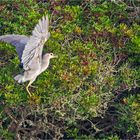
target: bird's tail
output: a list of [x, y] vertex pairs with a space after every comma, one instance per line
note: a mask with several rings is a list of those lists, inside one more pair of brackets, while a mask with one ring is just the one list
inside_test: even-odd
[[19, 74], [14, 77], [14, 78], [18, 83], [22, 83], [25, 82], [24, 76], [25, 75]]

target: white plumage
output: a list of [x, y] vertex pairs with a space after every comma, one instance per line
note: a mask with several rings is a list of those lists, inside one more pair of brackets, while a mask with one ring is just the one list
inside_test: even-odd
[[17, 52], [22, 65], [23, 65], [23, 69], [25, 70], [23, 74], [19, 74], [13, 78], [19, 83], [22, 83], [28, 81], [30, 81], [27, 87], [26, 88], [30, 96], [31, 94], [28, 89], [28, 88], [35, 80], [37, 76], [48, 68], [49, 64], [51, 58], [55, 58], [56, 56], [51, 53], [46, 53], [46, 54], [42, 56], [43, 47], [45, 43], [49, 38], [50, 37], [49, 26], [49, 21], [48, 16], [46, 16], [41, 19], [35, 27], [33, 31], [32, 30], [32, 35], [29, 37], [22, 35], [6, 35], [0, 36], [0, 40], [5, 42], [10, 43], [16, 47], [16, 50]]

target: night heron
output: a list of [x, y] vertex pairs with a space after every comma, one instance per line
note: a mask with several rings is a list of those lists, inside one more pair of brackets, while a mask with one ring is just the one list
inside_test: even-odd
[[22, 83], [28, 81], [29, 81], [28, 85], [27, 85], [26, 89], [30, 96], [31, 96], [31, 94], [28, 88], [36, 80], [37, 76], [47, 69], [49, 65], [51, 57], [52, 58], [58, 57], [51, 53], [47, 53], [43, 55], [42, 56], [43, 47], [45, 43], [49, 38], [50, 37], [50, 33], [48, 29], [49, 27], [49, 21], [48, 16], [46, 16], [41, 19], [35, 27], [33, 31], [32, 30], [32, 35], [29, 37], [28, 37], [24, 35], [16, 35], [14, 34], [10, 35], [6, 35], [0, 36], [0, 41], [6, 42], [11, 44], [16, 47], [16, 50], [22, 66], [23, 66], [24, 72], [21, 74], [19, 74], [13, 78], [19, 83]]

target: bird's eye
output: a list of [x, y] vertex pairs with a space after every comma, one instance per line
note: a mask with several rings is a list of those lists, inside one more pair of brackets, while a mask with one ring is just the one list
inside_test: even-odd
[[54, 55], [52, 53], [49, 55]]

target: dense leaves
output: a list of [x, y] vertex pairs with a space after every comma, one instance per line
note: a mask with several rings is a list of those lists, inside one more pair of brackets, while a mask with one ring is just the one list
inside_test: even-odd
[[33, 95], [30, 99], [25, 89], [27, 83], [20, 85], [13, 80], [13, 76], [23, 71], [19, 67], [19, 61], [13, 46], [0, 42], [0, 84], [0, 112], [0, 138], [10, 139], [17, 138], [23, 139], [27, 138], [38, 139], [50, 139], [54, 138], [59, 139], [61, 138], [66, 139], [70, 138], [79, 139], [122, 139], [135, 139], [140, 137], [140, 110], [139, 112], [140, 102], [139, 90], [140, 78], [140, 57], [140, 26], [139, 24], [140, 20], [138, 16], [139, 12], [139, 3], [129, 1], [111, 1], [101, 0], [97, 1], [83, 0], [74, 0], [70, 1], [64, 0], [47, 0], [49, 1], [29, 0], [25, 1], [21, 0], [12, 1], [0, 1], [0, 35], [7, 34], [19, 34], [30, 35], [34, 27], [43, 15], [49, 15], [50, 23], [50, 29], [51, 36], [44, 46], [44, 52], [52, 52], [60, 57], [51, 61], [50, 67], [38, 77], [34, 84], [37, 88], [30, 88]]

